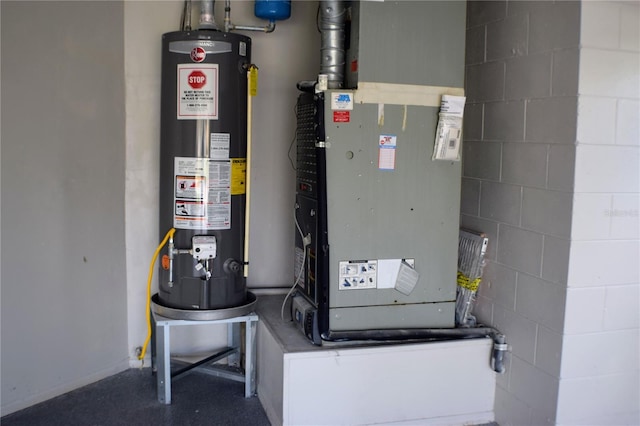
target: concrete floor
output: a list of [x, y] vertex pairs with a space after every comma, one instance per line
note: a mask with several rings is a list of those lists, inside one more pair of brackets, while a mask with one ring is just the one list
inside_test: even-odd
[[164, 405], [158, 402], [156, 391], [156, 381], [149, 368], [144, 369], [131, 369], [95, 383], [1, 418], [0, 423], [3, 426], [108, 426], [112, 425], [141, 426], [151, 425], [160, 426], [233, 425], [270, 426], [270, 423], [257, 397], [244, 398], [244, 384], [195, 372], [175, 380], [172, 384], [172, 405]]

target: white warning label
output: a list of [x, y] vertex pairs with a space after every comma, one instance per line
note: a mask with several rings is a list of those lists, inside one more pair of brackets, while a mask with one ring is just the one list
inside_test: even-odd
[[218, 119], [218, 89], [219, 73], [218, 64], [178, 64], [177, 67], [177, 103], [178, 107], [177, 114], [177, 119], [181, 120], [196, 119]]
[[212, 159], [221, 160], [229, 160], [230, 133], [211, 133], [210, 138], [210, 153], [209, 157]]
[[377, 260], [352, 260], [348, 261], [343, 261], [339, 262], [339, 290], [347, 290], [370, 289], [377, 287]]
[[202, 158], [176, 157], [174, 169], [175, 186], [174, 195], [174, 227], [180, 229], [196, 229], [217, 230], [230, 229], [231, 225], [231, 161], [218, 161]]

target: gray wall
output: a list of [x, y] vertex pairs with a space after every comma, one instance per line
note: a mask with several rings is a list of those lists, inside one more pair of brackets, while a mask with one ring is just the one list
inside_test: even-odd
[[1, 169], [2, 231], [1, 370], [3, 415], [124, 369], [128, 366], [124, 235], [124, 171], [125, 167], [123, 45], [123, 2], [15, 2], [1, 1], [2, 99], [2, 158]]
[[476, 312], [481, 320], [495, 325], [507, 334], [512, 350], [507, 374], [499, 377], [496, 395], [496, 421], [502, 425], [587, 424], [636, 424], [640, 421], [638, 381], [638, 150], [638, 3], [624, 2], [469, 1], [468, 14], [465, 136], [461, 225], [488, 232], [490, 239], [489, 258]]

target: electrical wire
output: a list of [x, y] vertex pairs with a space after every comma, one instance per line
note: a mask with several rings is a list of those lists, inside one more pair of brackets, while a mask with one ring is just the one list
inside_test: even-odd
[[297, 220], [296, 214], [296, 210], [298, 207], [297, 205], [295, 210], [294, 208], [294, 221], [299, 234], [302, 240], [303, 244], [303, 256], [300, 271], [297, 275], [296, 279], [293, 285], [288, 292], [285, 297], [281, 307], [281, 320], [284, 321], [284, 310], [288, 299], [291, 295], [295, 289], [299, 282], [304, 272], [304, 269], [306, 265], [306, 257], [307, 251], [306, 249], [309, 244], [304, 236], [302, 231]]
[[318, 5], [316, 16], [316, 26], [318, 33], [322, 33], [321, 29], [320, 28], [319, 22], [320, 10], [321, 6], [319, 2]]
[[175, 228], [171, 228], [166, 234], [162, 241], [156, 249], [155, 251], [150, 265], [147, 283], [146, 311], [147, 319], [147, 335], [141, 351], [138, 357], [139, 360], [143, 361], [145, 356], [148, 345], [151, 337], [152, 331], [150, 307], [151, 297], [151, 285], [155, 262], [160, 252], [169, 239], [173, 237], [176, 231]]
[[296, 126], [293, 137], [290, 144], [287, 154], [289, 160], [292, 167], [294, 171], [297, 171], [294, 161], [291, 156], [291, 151], [293, 146], [297, 139], [298, 125], [297, 126], [298, 120], [298, 112], [299, 100], [295, 103], [294, 110], [294, 115], [296, 119]]

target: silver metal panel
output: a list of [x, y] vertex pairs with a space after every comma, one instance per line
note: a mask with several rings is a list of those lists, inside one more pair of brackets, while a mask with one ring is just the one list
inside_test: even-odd
[[158, 294], [153, 295], [151, 301], [151, 309], [153, 313], [163, 317], [177, 320], [200, 321], [223, 320], [249, 314], [255, 309], [257, 298], [252, 292], [247, 292], [247, 299], [245, 304], [233, 307], [208, 310], [195, 310], [174, 308], [162, 305], [159, 301]]
[[[347, 80], [349, 87], [355, 88], [354, 81], [379, 82], [456, 87], [463, 87], [466, 10], [466, 1], [387, 1], [383, 2], [361, 1], [353, 3], [352, 14], [351, 51], [347, 51]], [[357, 75], [352, 75], [352, 61], [357, 59]]]
[[455, 302], [443, 302], [439, 303], [395, 305], [340, 308], [330, 309], [332, 330], [345, 330], [406, 329], [417, 328], [423, 326], [430, 328], [447, 328], [451, 326], [455, 310]]
[[[371, 328], [370, 324], [387, 324], [381, 328], [392, 328], [394, 321], [388, 314], [404, 316], [403, 327], [454, 326], [453, 303], [455, 299], [461, 166], [459, 162], [431, 161], [438, 108], [414, 106], [384, 105], [384, 123], [379, 125], [379, 105], [355, 104], [348, 123], [332, 123], [331, 102], [326, 102], [327, 127], [327, 208], [330, 254], [330, 329], [341, 330]], [[394, 289], [363, 289], [339, 290], [339, 261], [350, 260], [398, 259], [415, 258], [415, 268], [421, 276], [411, 295], [405, 295]], [[382, 134], [397, 136], [395, 170], [380, 170], [378, 166], [379, 139]], [[337, 308], [374, 306], [394, 305], [394, 310], [378, 309], [358, 310], [345, 327], [344, 321], [336, 321]], [[440, 317], [438, 302], [447, 302], [448, 318], [443, 321]], [[438, 317], [432, 325], [428, 319]], [[421, 304], [418, 310], [411, 304]]]

